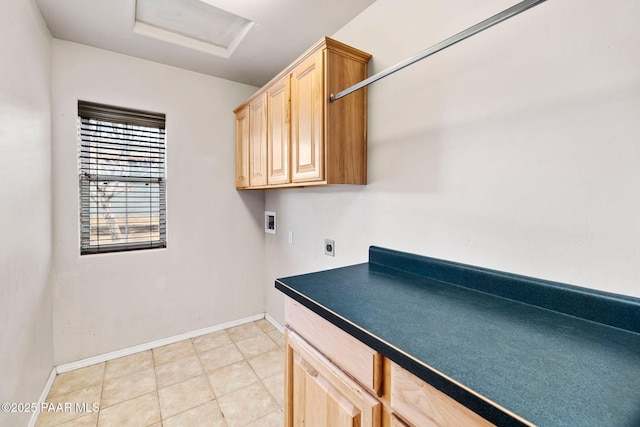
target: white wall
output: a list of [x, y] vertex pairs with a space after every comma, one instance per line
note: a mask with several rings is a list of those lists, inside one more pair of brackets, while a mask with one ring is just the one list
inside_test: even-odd
[[[30, 1], [0, 0], [0, 137], [0, 326], [0, 402], [33, 402], [37, 401], [53, 367], [52, 351], [52, 294], [48, 276], [51, 263], [51, 185], [50, 110], [51, 37], [34, 3]], [[30, 414], [0, 413], [0, 426], [27, 425]]]
[[[370, 244], [617, 293], [640, 296], [640, 28], [640, 3], [634, 0], [620, 0], [614, 5], [594, 0], [550, 1], [369, 86], [369, 186], [268, 191], [265, 208], [278, 212], [278, 235], [267, 237], [266, 267], [267, 313], [282, 320], [282, 295], [273, 289], [274, 278], [365, 261]], [[472, 1], [379, 0], [333, 36], [373, 55], [370, 72], [378, 72], [514, 4], [513, 0]], [[322, 251], [324, 237], [336, 239], [336, 258], [325, 257]], [[294, 231], [294, 244], [287, 244], [287, 230]]]
[[[259, 285], [263, 280], [264, 240], [262, 229], [264, 200], [262, 192], [236, 192], [235, 186], [234, 108], [257, 88], [69, 42], [54, 40], [53, 51], [54, 276], [54, 355], [56, 364], [66, 363], [264, 312], [264, 295]], [[167, 249], [79, 256], [78, 173], [76, 116], [78, 99], [165, 113], [167, 122]]]

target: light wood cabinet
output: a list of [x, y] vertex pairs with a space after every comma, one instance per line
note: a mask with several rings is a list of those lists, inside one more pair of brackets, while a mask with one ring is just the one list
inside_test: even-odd
[[[252, 118], [255, 113], [266, 118], [266, 135], [254, 131], [252, 126], [248, 136], [236, 134], [236, 144], [245, 144], [248, 137], [249, 158], [267, 166], [267, 170], [253, 169], [250, 161], [251, 175], [257, 174], [253, 181], [250, 176], [248, 184], [242, 179], [244, 172], [242, 160], [236, 159], [236, 187], [240, 189], [297, 187], [301, 186], [335, 184], [366, 184], [367, 143], [366, 138], [366, 87], [334, 102], [330, 102], [330, 96], [366, 78], [370, 55], [329, 38], [325, 37], [301, 56], [234, 111], [236, 116], [246, 114], [245, 105], [253, 105], [249, 110], [249, 121], [257, 126], [258, 119], [254, 122]], [[258, 99], [266, 99], [266, 114], [254, 105]], [[266, 149], [264, 159], [261, 152], [254, 155], [253, 150], [261, 150]], [[242, 154], [242, 149], [237, 147], [236, 152]], [[263, 145], [262, 137], [268, 142]]]
[[300, 64], [293, 70], [292, 81], [292, 152], [293, 182], [299, 182], [319, 180], [324, 179], [324, 163], [323, 88], [323, 51], [319, 51]]
[[290, 153], [290, 83], [291, 77], [287, 74], [279, 81], [270, 86], [267, 92], [268, 101], [267, 106], [268, 113], [267, 120], [268, 146], [268, 185], [288, 184], [291, 180], [289, 159]]
[[251, 187], [261, 187], [266, 186], [267, 182], [267, 121], [266, 94], [263, 94], [252, 101], [249, 105], [249, 172], [249, 182]]
[[235, 112], [236, 124], [236, 188], [244, 188], [249, 187], [249, 135], [250, 131], [249, 120], [249, 105], [245, 105]]
[[408, 425], [406, 424], [401, 420], [395, 414], [391, 414], [390, 421], [390, 427], [408, 427]]
[[308, 426], [330, 426], [415, 427], [431, 426], [436, 427], [468, 426], [487, 427], [493, 424], [359, 341], [287, 296], [285, 303], [285, 427]]
[[466, 426], [488, 427], [494, 425], [453, 399], [394, 363], [391, 363], [391, 406], [393, 410], [400, 414], [414, 425], [419, 426], [449, 427]]
[[382, 377], [383, 371], [381, 354], [372, 349], [321, 317], [311, 312], [299, 303], [288, 298], [285, 304], [286, 320], [288, 325], [306, 341], [316, 348], [321, 349], [324, 355], [364, 386], [372, 393], [381, 395]]
[[291, 331], [286, 331], [286, 381], [285, 385], [287, 398], [285, 402], [285, 425], [289, 427], [327, 427], [377, 427], [381, 425], [381, 402], [370, 394], [333, 364], [325, 357]]

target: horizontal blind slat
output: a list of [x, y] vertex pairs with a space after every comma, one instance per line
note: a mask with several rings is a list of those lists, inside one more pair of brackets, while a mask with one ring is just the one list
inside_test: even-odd
[[134, 148], [141, 148], [148, 149], [163, 150], [164, 148], [163, 140], [136, 138], [129, 139], [125, 138], [121, 135], [109, 135], [109, 136], [101, 134], [100, 135], [84, 133], [80, 134], [83, 142], [82, 145], [88, 147], [100, 144], [108, 144], [118, 146], [122, 146], [127, 145], [126, 142], [130, 140], [133, 143], [127, 146]]

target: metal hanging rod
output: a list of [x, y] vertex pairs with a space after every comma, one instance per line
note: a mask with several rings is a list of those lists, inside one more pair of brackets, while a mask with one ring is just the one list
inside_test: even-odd
[[402, 69], [451, 46], [482, 31], [491, 27], [516, 15], [547, 0], [524, 0], [517, 4], [447, 39], [417, 54], [410, 58], [376, 74], [336, 94], [330, 94], [330, 101], [332, 102]]

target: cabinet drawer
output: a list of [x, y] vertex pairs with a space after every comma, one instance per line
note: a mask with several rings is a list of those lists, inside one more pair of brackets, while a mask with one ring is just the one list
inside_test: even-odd
[[333, 363], [347, 372], [363, 386], [377, 394], [381, 395], [382, 375], [382, 355], [342, 330], [290, 298], [285, 298], [285, 322], [287, 326], [301, 336], [318, 350]]
[[415, 426], [436, 426], [440, 427], [449, 426], [492, 426], [494, 425], [453, 399], [394, 363], [391, 363], [391, 408]]

